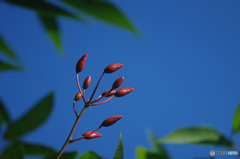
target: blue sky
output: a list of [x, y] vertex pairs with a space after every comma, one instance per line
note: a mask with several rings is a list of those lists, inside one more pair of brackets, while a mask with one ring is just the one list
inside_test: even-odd
[[[189, 126], [210, 125], [228, 137], [230, 136], [232, 119], [236, 108], [240, 101], [240, 23], [239, 19], [240, 13], [240, 2], [236, 0], [204, 1], [139, 1], [135, 0], [130, 1], [124, 0], [120, 1], [113, 1], [130, 19], [142, 34], [141, 38], [129, 32], [91, 18], [88, 24], [62, 18], [58, 19], [60, 25], [64, 51], [64, 56], [58, 56], [54, 47], [45, 32], [34, 12], [1, 2], [0, 9], [0, 32], [18, 54], [26, 71], [22, 72], [1, 72], [0, 95], [14, 121], [18, 118], [49, 92], [56, 91], [54, 109], [48, 121], [35, 131], [24, 137], [26, 141], [44, 144], [60, 150], [75, 120], [72, 108], [72, 101], [77, 89], [75, 74], [75, 64], [82, 55], [88, 52], [88, 58], [84, 69], [79, 76], [82, 82], [88, 75], [92, 75], [92, 83], [85, 95], [90, 96], [104, 68], [111, 63], [121, 63], [125, 66], [113, 74], [108, 74], [104, 76], [96, 96], [110, 87], [115, 80], [122, 76], [126, 77], [121, 87], [131, 87], [136, 88], [133, 92], [123, 98], [116, 98], [105, 104], [95, 107], [89, 108], [83, 116], [73, 138], [78, 138], [83, 133], [89, 130], [94, 130], [105, 118], [116, 115], [123, 115], [122, 119], [115, 125], [108, 128], [104, 128], [99, 131], [103, 136], [95, 140], [83, 141], [69, 145], [67, 150], [77, 150], [82, 153], [88, 150], [92, 150], [107, 158], [112, 158], [118, 142], [120, 132], [122, 133], [123, 139], [125, 158], [129, 159], [134, 158], [137, 146], [151, 148], [146, 134], [147, 130], [152, 130], [158, 138], [163, 137], [175, 129]], [[192, 145], [180, 145], [166, 144], [165, 146], [172, 157], [177, 158], [209, 157], [209, 150], [218, 148]], [[81, 102], [76, 105], [79, 112], [84, 103]]]

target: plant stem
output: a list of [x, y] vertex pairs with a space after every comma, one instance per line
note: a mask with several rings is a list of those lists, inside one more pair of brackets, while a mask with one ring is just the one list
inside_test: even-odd
[[94, 90], [90, 98], [89, 102], [91, 102], [92, 99], [97, 89], [102, 78], [104, 74], [104, 72], [103, 72]]
[[78, 77], [78, 73], [77, 72], [76, 77], [77, 83], [79, 90], [82, 95], [82, 97], [85, 103], [86, 103], [86, 98], [85, 100], [84, 94], [81, 89]]
[[61, 149], [58, 154], [56, 159], [60, 159], [61, 156], [64, 151], [68, 145], [76, 128], [78, 124], [78, 123], [80, 120], [83, 114], [88, 106], [84, 105], [86, 106], [84, 107], [79, 115], [76, 120], [68, 137]]

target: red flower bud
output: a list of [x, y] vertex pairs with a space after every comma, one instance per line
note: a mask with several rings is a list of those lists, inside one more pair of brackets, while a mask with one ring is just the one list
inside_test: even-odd
[[85, 80], [83, 84], [83, 89], [86, 89], [90, 86], [91, 82], [91, 76], [88, 76]]
[[112, 116], [114, 117], [110, 117], [103, 121], [103, 124], [102, 122], [101, 126], [106, 127], [113, 125], [115, 123], [123, 117], [124, 116]]
[[102, 135], [100, 133], [94, 132], [92, 134], [92, 131], [88, 131], [86, 132], [81, 136], [85, 139], [92, 139], [97, 137], [101, 137]]
[[113, 82], [112, 89], [116, 89], [121, 86], [122, 83], [124, 79], [124, 77], [122, 77], [118, 78], [114, 83]]
[[88, 55], [86, 52], [86, 54], [82, 56], [79, 60], [76, 65], [76, 73], [78, 73], [82, 71], [85, 65], [85, 63]]
[[82, 94], [79, 92], [75, 95], [74, 100], [76, 101], [80, 100], [82, 98]]
[[133, 91], [135, 89], [133, 88], [122, 88], [118, 90], [115, 94], [116, 97], [121, 97]]
[[114, 72], [123, 66], [123, 64], [122, 64], [114, 63], [116, 64], [112, 64], [106, 67], [104, 70], [105, 73], [113, 73]]
[[[117, 92], [113, 90], [105, 97], [109, 97], [115, 94]], [[109, 92], [111, 90], [107, 90], [103, 92], [102, 95], [103, 96]]]

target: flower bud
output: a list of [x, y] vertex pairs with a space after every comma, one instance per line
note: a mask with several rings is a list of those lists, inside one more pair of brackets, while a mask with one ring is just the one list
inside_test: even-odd
[[121, 86], [122, 83], [124, 79], [124, 77], [122, 77], [118, 78], [114, 83], [113, 82], [112, 89], [116, 89]]
[[83, 89], [86, 89], [90, 86], [91, 82], [91, 76], [88, 76], [85, 80], [83, 84]]
[[122, 88], [118, 90], [115, 94], [116, 97], [121, 97], [133, 91], [135, 89], [133, 88]]
[[112, 116], [114, 117], [110, 117], [103, 121], [103, 124], [102, 122], [101, 126], [106, 127], [113, 125], [115, 123], [123, 117], [124, 116]]
[[74, 100], [76, 101], [80, 100], [82, 98], [82, 94], [79, 92], [75, 95]]
[[100, 133], [94, 132], [92, 134], [92, 131], [88, 131], [86, 132], [81, 136], [85, 139], [92, 139], [97, 137], [101, 137], [102, 135]]
[[[105, 97], [109, 97], [115, 94], [117, 92], [113, 90]], [[103, 92], [102, 95], [103, 96], [109, 92], [111, 90], [107, 90]]]
[[76, 65], [76, 73], [78, 73], [82, 71], [85, 65], [85, 63], [88, 55], [86, 52], [86, 54], [82, 56], [79, 60]]
[[105, 73], [113, 73], [114, 72], [123, 66], [123, 64], [120, 64], [116, 63], [114, 64], [108, 65], [104, 70]]

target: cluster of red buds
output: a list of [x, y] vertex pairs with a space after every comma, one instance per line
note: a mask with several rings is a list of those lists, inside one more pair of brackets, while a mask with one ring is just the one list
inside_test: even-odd
[[[88, 89], [91, 83], [91, 76], [89, 76], [84, 80], [82, 88], [83, 88], [83, 92], [82, 90], [79, 83], [78, 75], [84, 68], [88, 54], [86, 53], [85, 55], [80, 58], [76, 65], [76, 76], [79, 92], [75, 95], [73, 105], [73, 109], [77, 117], [81, 117], [81, 116], [84, 111], [82, 111], [79, 115], [77, 112], [75, 108], [75, 102], [80, 101], [78, 100], [83, 99], [84, 103], [85, 103], [84, 110], [89, 107], [99, 105], [105, 103], [109, 101], [115, 97], [121, 97], [126, 95], [134, 90], [133, 88], [123, 88], [116, 90], [115, 89], [119, 88], [121, 85], [125, 77], [121, 77], [116, 80], [113, 84], [111, 89], [105, 91], [98, 97], [94, 100], [92, 100], [102, 78], [104, 74], [108, 74], [112, 73], [116, 71], [123, 66], [123, 64], [115, 63], [107, 66], [104, 70], [90, 98], [87, 100], [85, 96], [85, 90]], [[118, 115], [116, 116], [110, 117], [103, 121], [102, 123], [96, 130], [92, 131], [88, 131], [83, 134], [80, 138], [76, 139], [71, 139], [70, 142], [76, 142], [82, 139], [91, 139], [102, 136], [101, 134], [97, 132], [101, 127], [107, 127], [112, 125], [122, 118], [123, 116]], [[106, 97], [110, 97], [106, 99], [102, 101], [99, 101]]]

